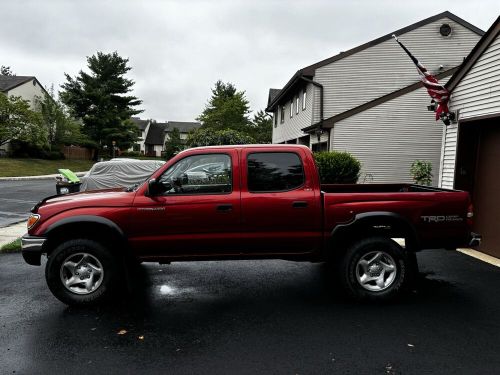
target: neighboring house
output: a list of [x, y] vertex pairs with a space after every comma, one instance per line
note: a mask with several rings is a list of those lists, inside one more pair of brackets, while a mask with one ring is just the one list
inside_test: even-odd
[[273, 113], [273, 143], [295, 143], [307, 145], [315, 151], [322, 150], [349, 151], [362, 162], [363, 180], [377, 182], [411, 182], [410, 165], [416, 158], [432, 162], [435, 178], [432, 184], [437, 185], [438, 181], [443, 131], [443, 123], [434, 121], [434, 113], [425, 110], [431, 100], [420, 82], [415, 66], [398, 44], [391, 38], [392, 34], [396, 34], [427, 68], [443, 82], [454, 72], [483, 34], [481, 30], [449, 12], [444, 12], [299, 70], [282, 89], [271, 89], [269, 93], [267, 111]]
[[451, 91], [450, 110], [456, 112], [458, 123], [446, 127], [443, 141], [442, 168], [439, 178], [441, 187], [465, 190], [471, 193], [474, 206], [474, 230], [483, 235], [483, 242], [480, 249], [489, 254], [500, 257], [500, 152], [500, 16], [480, 40], [457, 71], [451, 77], [446, 86]]
[[[32, 109], [34, 109], [36, 104], [37, 98], [42, 99], [47, 92], [37, 79], [33, 76], [8, 76], [0, 75], [0, 93], [10, 96], [18, 96], [25, 100], [29, 101]], [[4, 153], [8, 151], [10, 146], [8, 143], [0, 146], [0, 150]]]
[[179, 129], [181, 140], [185, 142], [189, 132], [200, 127], [202, 123], [196, 122], [183, 122], [171, 121], [163, 123], [160, 123], [152, 121], [148, 126], [144, 143], [145, 149], [144, 153], [148, 156], [154, 156], [159, 157], [164, 149], [165, 142], [169, 137], [169, 133], [175, 128]]
[[139, 134], [140, 138], [129, 151], [135, 151], [139, 152], [143, 154], [146, 152], [145, 142], [146, 136], [148, 132], [150, 124], [151, 124], [151, 120], [145, 120], [141, 119], [138, 117], [131, 117], [131, 119], [137, 127], [140, 135]]

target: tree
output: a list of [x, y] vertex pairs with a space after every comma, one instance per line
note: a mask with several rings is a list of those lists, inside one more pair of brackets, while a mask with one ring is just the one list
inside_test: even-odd
[[46, 128], [43, 126], [40, 113], [30, 110], [30, 102], [19, 97], [12, 96], [8, 97], [4, 94], [0, 94], [0, 146], [5, 144], [11, 141], [16, 140], [29, 143], [39, 147], [47, 146], [48, 136]]
[[179, 129], [174, 127], [168, 134], [168, 138], [165, 142], [165, 156], [167, 160], [174, 156], [177, 153], [183, 149], [183, 146], [181, 138]]
[[272, 117], [264, 111], [259, 110], [255, 115], [248, 133], [255, 139], [256, 143], [264, 144], [272, 142]]
[[111, 149], [114, 140], [117, 146], [122, 149], [130, 148], [138, 139], [137, 128], [129, 118], [143, 111], [135, 108], [143, 102], [136, 97], [130, 95], [134, 82], [124, 76], [132, 69], [128, 64], [129, 59], [121, 58], [116, 51], [109, 54], [100, 52], [86, 59], [90, 73], [82, 71], [74, 78], [65, 73], [66, 82], [61, 86], [63, 90], [60, 95], [62, 101], [70, 110], [73, 116], [82, 120], [83, 124], [83, 132], [87, 135], [101, 147]]
[[212, 129], [206, 128], [200, 128], [190, 133], [187, 140], [187, 144], [191, 147], [195, 147], [217, 145], [226, 145], [249, 144], [255, 143], [254, 139], [246, 134], [233, 130], [229, 129], [213, 131]]
[[250, 122], [248, 116], [250, 112], [248, 100], [245, 97], [245, 91], [237, 91], [236, 87], [230, 83], [224, 83], [220, 80], [216, 82], [215, 86], [212, 90], [212, 95], [201, 114], [197, 119], [203, 123], [203, 128], [210, 128], [214, 130], [219, 130], [230, 129], [242, 132], [247, 132]]
[[43, 98], [36, 101], [36, 109], [41, 113], [42, 124], [47, 130], [49, 144], [49, 148], [51, 151], [53, 146], [56, 146], [72, 144], [84, 144], [88, 145], [89, 141], [86, 136], [81, 133], [81, 125], [69, 115], [61, 102], [55, 99], [53, 85], [50, 89], [48, 94], [45, 94]]
[[7, 76], [15, 76], [15, 75], [11, 70], [10, 66], [2, 66], [4, 65], [0, 66], [0, 75]]

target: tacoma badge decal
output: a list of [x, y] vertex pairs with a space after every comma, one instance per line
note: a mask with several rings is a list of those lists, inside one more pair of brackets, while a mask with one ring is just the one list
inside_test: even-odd
[[137, 208], [137, 211], [164, 211], [165, 209], [165, 207], [141, 207]]

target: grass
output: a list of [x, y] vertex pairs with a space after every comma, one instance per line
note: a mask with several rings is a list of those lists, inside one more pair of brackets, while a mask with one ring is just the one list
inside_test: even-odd
[[3, 245], [0, 249], [0, 253], [10, 253], [17, 252], [21, 251], [21, 239], [19, 238], [7, 244]]
[[89, 170], [94, 163], [92, 160], [54, 160], [32, 159], [28, 159], [0, 158], [0, 177], [11, 177], [30, 176], [54, 174], [58, 173], [58, 169], [63, 168], [72, 170], [74, 172], [80, 172]]

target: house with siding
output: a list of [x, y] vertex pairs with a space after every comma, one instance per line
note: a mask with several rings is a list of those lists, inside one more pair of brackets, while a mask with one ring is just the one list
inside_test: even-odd
[[445, 127], [442, 145], [442, 166], [439, 176], [440, 187], [470, 191], [474, 205], [473, 229], [484, 237], [479, 250], [500, 258], [500, 175], [499, 171], [500, 153], [500, 16], [488, 30], [449, 80], [446, 86], [451, 93], [449, 108], [456, 113], [457, 123]]
[[369, 42], [298, 70], [282, 89], [269, 89], [267, 111], [273, 114], [273, 143], [294, 143], [307, 145], [314, 150], [348, 151], [360, 160], [365, 180], [376, 182], [412, 182], [409, 172], [411, 163], [416, 159], [427, 160], [433, 164], [434, 185], [438, 184], [443, 134], [443, 124], [435, 121], [434, 113], [426, 110], [430, 100], [426, 91], [420, 82], [414, 65], [402, 49], [392, 38], [393, 33], [414, 53], [425, 66], [443, 82], [450, 77], [482, 36], [483, 31], [451, 13], [446, 11], [385, 35]]
[[198, 122], [187, 122], [171, 121], [160, 123], [151, 120], [146, 131], [146, 135], [144, 143], [145, 155], [159, 157], [164, 150], [165, 141], [169, 139], [171, 131], [175, 128], [179, 130], [181, 140], [184, 144], [190, 131], [197, 129], [202, 125]]
[[[8, 76], [0, 75], [0, 93], [9, 97], [12, 96], [19, 97], [30, 102], [31, 109], [35, 109], [37, 100], [43, 99], [44, 95], [49, 95], [45, 89], [37, 79], [35, 76]], [[2, 153], [9, 151], [9, 143], [0, 146]]]
[[148, 133], [151, 122], [151, 120], [140, 119], [139, 117], [131, 117], [131, 121], [136, 125], [138, 129], [139, 139], [129, 151], [136, 151], [142, 153], [140, 154], [145, 154], [146, 150], [145, 143], [147, 133]]

